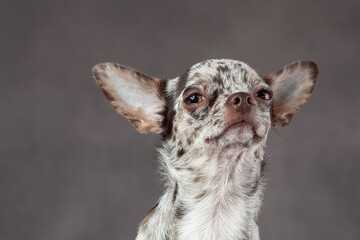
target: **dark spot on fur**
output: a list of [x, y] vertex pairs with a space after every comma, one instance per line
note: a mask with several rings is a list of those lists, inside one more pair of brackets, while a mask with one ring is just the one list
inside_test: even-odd
[[226, 66], [222, 65], [220, 65], [217, 67], [217, 71], [220, 72], [225, 72], [229, 71], [229, 70], [228, 66], [224, 65]]
[[246, 83], [248, 83], [248, 75], [246, 70], [244, 70], [246, 69], [242, 70], [243, 76], [243, 81]]
[[204, 106], [203, 106], [200, 108], [189, 111], [189, 112], [192, 117], [193, 118], [188, 118], [187, 121], [188, 124], [193, 124], [194, 120], [204, 120], [207, 115], [208, 117], [208, 113], [210, 109], [210, 106], [208, 105]]
[[[196, 112], [192, 112], [191, 115], [194, 119], [199, 120], [201, 116], [201, 113], [198, 111], [194, 111]], [[189, 118], [188, 121], [189, 122], [187, 123], [192, 124], [192, 120], [191, 122]]]
[[260, 172], [261, 178], [265, 177], [266, 171], [266, 160], [265, 159], [261, 161]]
[[257, 192], [260, 182], [260, 178], [257, 178], [255, 182], [251, 187], [249, 194], [249, 196], [253, 195]]
[[220, 109], [221, 108], [216, 108], [213, 113], [214, 114], [218, 113]]
[[158, 201], [151, 209], [149, 212], [150, 213], [154, 212], [155, 210], [158, 206]]
[[217, 99], [218, 97], [218, 92], [219, 91], [215, 90], [212, 95], [210, 99], [209, 100], [209, 105], [211, 108]]
[[180, 202], [175, 211], [175, 218], [178, 219], [182, 219], [185, 214], [186, 214], [186, 210], [182, 203]]
[[198, 175], [199, 176], [196, 176], [193, 180], [193, 182], [197, 183], [198, 182], [202, 179], [202, 177]]
[[189, 137], [187, 140], [188, 145], [191, 145], [192, 143], [192, 141]]
[[169, 234], [170, 233], [166, 232], [164, 238], [166, 240], [170, 240]]
[[162, 113], [160, 114], [165, 117], [164, 118], [162, 123], [162, 127], [163, 131], [162, 136], [163, 140], [166, 139], [170, 139], [172, 135], [174, 117], [176, 113], [174, 110], [174, 104], [175, 98], [173, 95], [169, 95], [165, 94], [166, 87], [168, 82], [166, 81], [168, 80], [164, 80], [160, 82], [161, 84], [160, 92], [162, 92], [165, 96], [166, 105]]
[[185, 152], [185, 151], [182, 147], [177, 153], [177, 157], [180, 158]]
[[214, 82], [220, 86], [223, 86], [223, 80], [219, 74], [217, 74], [213, 79]]
[[205, 109], [204, 109], [200, 112], [198, 120], [199, 119], [200, 120], [204, 120], [208, 115], [209, 109], [210, 111], [210, 106], [206, 106]]
[[194, 132], [198, 132], [201, 128], [201, 126], [199, 126], [195, 128], [194, 131]]
[[208, 192], [204, 191], [203, 192], [197, 195], [196, 198], [197, 199], [202, 199], [207, 193]]
[[176, 182], [173, 194], [173, 197], [172, 202], [174, 203], [177, 197], [178, 189], [178, 183]]

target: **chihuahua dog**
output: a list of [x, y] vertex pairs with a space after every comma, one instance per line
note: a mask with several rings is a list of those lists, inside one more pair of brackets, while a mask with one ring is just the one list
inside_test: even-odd
[[160, 79], [148, 76], [130, 68], [113, 63], [103, 63], [96, 65], [93, 69], [94, 78], [113, 107], [131, 122], [140, 133], [152, 132], [161, 134], [162, 142], [159, 152], [159, 159], [161, 171], [165, 179], [165, 191], [156, 204], [143, 218], [138, 230], [136, 240], [259, 240], [258, 217], [264, 191], [265, 145], [269, 129], [276, 125], [288, 125], [294, 113], [298, 112], [308, 99], [313, 89], [318, 72], [317, 64], [310, 61], [300, 61], [289, 64], [279, 71], [262, 77], [245, 63], [236, 60], [220, 59], [212, 59], [194, 65], [181, 76], [171, 79]]

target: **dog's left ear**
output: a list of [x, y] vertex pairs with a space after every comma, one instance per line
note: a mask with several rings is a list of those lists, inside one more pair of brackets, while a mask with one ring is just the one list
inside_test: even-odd
[[306, 102], [310, 96], [314, 86], [318, 72], [318, 67], [314, 62], [308, 61], [298, 61], [285, 66], [282, 70], [264, 77], [264, 79], [271, 88], [273, 92], [273, 100], [272, 123], [274, 125], [280, 125], [284, 126], [289, 124], [293, 114], [299, 111]]
[[146, 133], [150, 132], [161, 133], [162, 131], [163, 112], [166, 104], [163, 82], [156, 78], [145, 75], [133, 69], [113, 63], [102, 63], [93, 67], [92, 72], [97, 83], [115, 110], [128, 119], [140, 133]]

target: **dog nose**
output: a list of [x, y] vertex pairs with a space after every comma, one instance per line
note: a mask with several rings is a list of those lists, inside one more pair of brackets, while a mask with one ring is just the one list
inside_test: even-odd
[[252, 97], [249, 93], [241, 92], [237, 92], [239, 93], [235, 93], [230, 96], [227, 101], [227, 105], [239, 110], [243, 110], [244, 112], [250, 109], [254, 102]]

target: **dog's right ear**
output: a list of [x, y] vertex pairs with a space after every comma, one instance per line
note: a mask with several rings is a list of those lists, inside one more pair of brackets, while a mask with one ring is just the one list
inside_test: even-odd
[[147, 76], [130, 68], [113, 63], [102, 63], [93, 67], [92, 72], [97, 83], [116, 111], [126, 117], [135, 127], [139, 132], [144, 133], [152, 132], [159, 133], [163, 131], [161, 126], [163, 119], [163, 112], [165, 108], [165, 95], [162, 82], [159, 79]]

